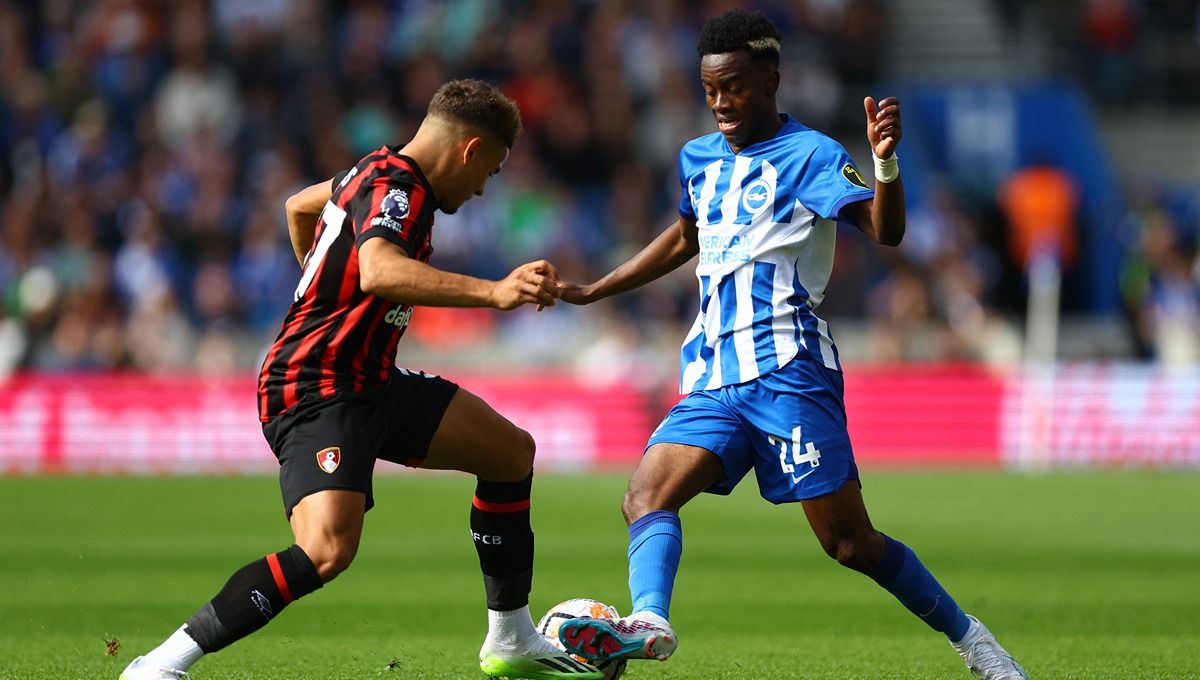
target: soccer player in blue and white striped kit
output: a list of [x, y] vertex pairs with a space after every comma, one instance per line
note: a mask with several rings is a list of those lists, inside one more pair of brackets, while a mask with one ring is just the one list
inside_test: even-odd
[[559, 637], [568, 650], [592, 659], [669, 657], [678, 641], [668, 621], [670, 600], [683, 546], [678, 509], [702, 491], [726, 495], [752, 467], [764, 498], [774, 503], [799, 502], [824, 550], [843, 565], [871, 577], [929, 626], [945, 634], [977, 677], [992, 680], [1026, 679], [1026, 673], [978, 620], [965, 614], [907, 545], [874, 529], [868, 517], [847, 431], [840, 362], [828, 325], [813, 312], [825, 294], [833, 263], [837, 221], [850, 223], [880, 244], [898, 246], [905, 232], [904, 194], [894, 150], [901, 138], [900, 105], [896, 98], [865, 99], [866, 132], [875, 157], [875, 187], [870, 189], [841, 144], [777, 111], [780, 35], [772, 22], [760, 13], [734, 10], [706, 23], [699, 40], [701, 82], [719, 131], [687, 142], [678, 157], [682, 198], [677, 222], [635, 256], [590, 286], [560, 283], [562, 300], [582, 305], [639, 287], [698, 257], [700, 311], [681, 348], [681, 392], [685, 395], [652, 434], [621, 507], [629, 526], [629, 580], [634, 613], [616, 622], [581, 618], [563, 624]]

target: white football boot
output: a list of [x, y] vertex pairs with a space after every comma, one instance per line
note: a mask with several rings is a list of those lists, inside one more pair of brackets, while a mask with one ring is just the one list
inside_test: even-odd
[[119, 680], [186, 680], [190, 677], [187, 672], [163, 666], [156, 666], [144, 663], [145, 656], [139, 656], [132, 661], [119, 676]]
[[604, 680], [605, 674], [594, 666], [579, 661], [552, 644], [548, 638], [538, 633], [520, 645], [519, 649], [501, 650], [487, 638], [480, 651], [480, 667], [482, 672], [491, 678], [546, 680]]
[[612, 659], [649, 659], [666, 660], [676, 649], [678, 639], [667, 620], [652, 612], [644, 611], [616, 620], [580, 617], [563, 622], [559, 629], [559, 640], [568, 651], [594, 661], [602, 661]]
[[973, 616], [968, 616], [970, 623], [967, 633], [959, 642], [951, 644], [964, 660], [969, 670], [980, 680], [1028, 680], [1028, 675], [1021, 665], [1006, 652], [986, 626]]

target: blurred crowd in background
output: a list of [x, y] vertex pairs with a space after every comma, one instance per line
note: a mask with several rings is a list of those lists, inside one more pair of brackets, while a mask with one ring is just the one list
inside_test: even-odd
[[[41, 0], [0, 2], [0, 373], [23, 368], [56, 371], [125, 368], [154, 372], [187, 369], [218, 373], [256, 369], [286, 310], [300, 272], [287, 240], [282, 206], [289, 193], [332, 176], [382, 144], [402, 144], [413, 133], [434, 90], [451, 77], [479, 77], [499, 85], [521, 105], [525, 129], [502, 173], [456, 215], [436, 218], [434, 266], [494, 279], [525, 261], [547, 257], [571, 280], [588, 281], [630, 256], [674, 220], [679, 199], [676, 160], [682, 142], [714, 130], [698, 84], [695, 42], [703, 20], [739, 3], [666, 1], [312, 0]], [[910, 215], [910, 236], [898, 250], [875, 246], [845, 227], [822, 315], [863, 331], [844, 351], [859, 361], [950, 360], [1009, 362], [1019, 360], [1025, 293], [1020, 265], [1009, 253], [1006, 214], [1000, 201], [979, 203], [936, 188], [923, 213]], [[418, 310], [399, 355], [455, 355], [461, 359], [572, 362], [611, 377], [617, 364], [646, 381], [673, 379], [672, 353], [695, 312], [695, 280], [688, 266], [653, 287], [591, 308], [497, 314], [482, 310]], [[1148, 102], [1186, 106], [1200, 103], [1200, 13], [1195, 2], [1086, 1], [1047, 3], [1069, 38], [1064, 64], [1101, 107]], [[887, 80], [887, 4], [882, 0], [783, 0], [759, 3], [784, 33], [780, 108], [844, 142], [868, 173], [861, 99]], [[1129, 197], [1128, 252], [1121, 279], [1132, 356], [1158, 357], [1164, 320], [1186, 320], [1174, 333], [1200, 333], [1199, 201], [1169, 199], [1155, 187], [1143, 187]], [[1033, 3], [994, 0], [1016, 31]]]

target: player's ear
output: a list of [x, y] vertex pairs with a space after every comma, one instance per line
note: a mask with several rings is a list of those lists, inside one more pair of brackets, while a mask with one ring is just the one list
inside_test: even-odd
[[467, 139], [463, 147], [462, 156], [463, 165], [468, 165], [474, 158], [478, 154], [482, 152], [483, 144], [483, 139], [479, 136], [474, 136]]
[[776, 68], [772, 68], [767, 75], [766, 84], [766, 94], [770, 97], [774, 97], [778, 90], [781, 78], [779, 70]]

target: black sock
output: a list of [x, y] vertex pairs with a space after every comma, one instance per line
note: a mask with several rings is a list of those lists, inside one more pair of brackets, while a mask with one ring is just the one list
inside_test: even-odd
[[269, 555], [243, 567], [233, 574], [218, 594], [208, 603], [199, 609], [186, 623], [186, 630], [205, 653], [215, 652], [263, 627], [289, 603], [320, 588], [323, 584], [310, 559], [297, 544], [283, 551]]
[[507, 611], [526, 606], [531, 588], [534, 552], [534, 539], [530, 524], [530, 501], [532, 478], [532, 472], [524, 481], [508, 483], [478, 481], [471, 511], [471, 530], [483, 574], [488, 608], [497, 611]]

